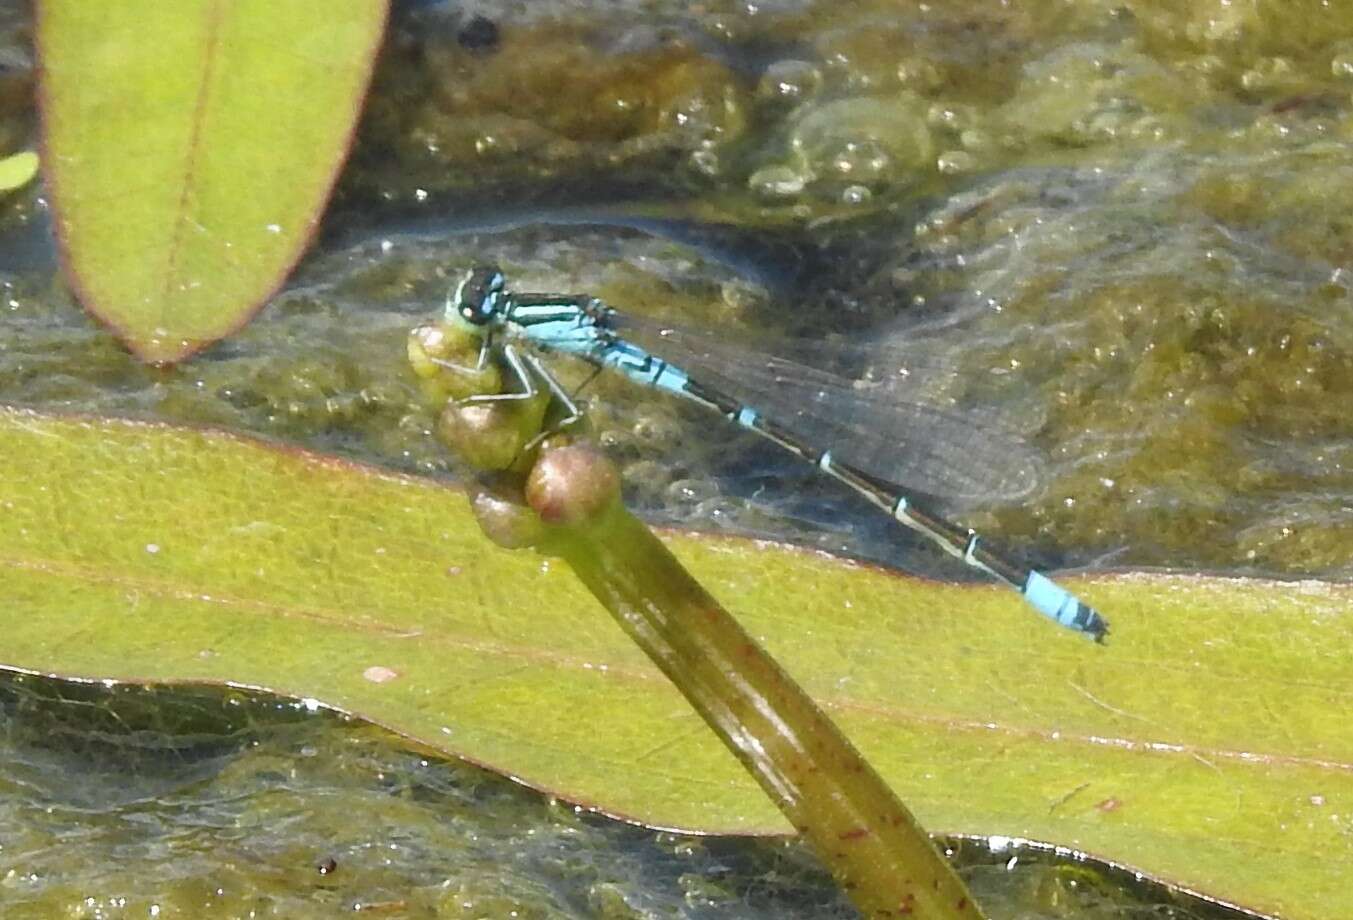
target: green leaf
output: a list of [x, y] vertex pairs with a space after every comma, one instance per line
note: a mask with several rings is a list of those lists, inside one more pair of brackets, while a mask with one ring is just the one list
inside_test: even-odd
[[0, 158], [0, 193], [20, 188], [32, 180], [36, 175], [39, 164], [37, 154], [31, 151], [25, 151], [6, 157]]
[[286, 275], [309, 241], [346, 152], [383, 29], [387, 0], [318, 3], [306, 0], [126, 0], [116, 3], [46, 0], [38, 5], [38, 43], [46, 170], [67, 268], [85, 306], [110, 325], [138, 356], [158, 363], [178, 360], [242, 326]]
[[[461, 493], [433, 483], [212, 432], [0, 410], [0, 660], [10, 667], [65, 675], [140, 681], [226, 681], [312, 697], [574, 801], [651, 824], [716, 832], [783, 832], [778, 814], [689, 708], [559, 563], [492, 547], [478, 534]], [[1072, 580], [1114, 623], [1110, 645], [1102, 648], [1034, 617], [1009, 590], [914, 580], [809, 552], [753, 541], [671, 535], [674, 552], [820, 700], [932, 831], [1007, 835], [1063, 844], [1259, 910], [1312, 920], [1353, 915], [1347, 869], [1353, 854], [1353, 622], [1350, 589], [1327, 584], [1138, 574]]]

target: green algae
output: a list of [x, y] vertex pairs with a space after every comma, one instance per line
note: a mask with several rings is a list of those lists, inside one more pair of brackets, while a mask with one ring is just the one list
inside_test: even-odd
[[[670, 160], [673, 153], [701, 151], [744, 132], [747, 87], [728, 66], [679, 40], [627, 52], [597, 53], [604, 29], [601, 23], [563, 20], [502, 28], [499, 42], [490, 52], [449, 42], [429, 43], [396, 27], [377, 79], [379, 85], [370, 107], [353, 182], [370, 181], [382, 188], [466, 188], [464, 165], [474, 163], [473, 185], [516, 182], [525, 174], [539, 180], [633, 164], [648, 169]], [[398, 145], [398, 157], [363, 157], [370, 145], [384, 151], [391, 142]]]
[[[1015, 7], [977, 2], [938, 4], [857, 3], [847, 13], [832, 3], [814, 3], [797, 10], [720, 5], [688, 11], [660, 6], [663, 28], [643, 30], [641, 7], [565, 17], [549, 5], [520, 25], [502, 30], [502, 44], [491, 52], [420, 41], [426, 22], [395, 31], [359, 160], [387, 194], [481, 186], [508, 171], [529, 198], [570, 199], [558, 178], [608, 172], [612, 188], [716, 195], [744, 221], [773, 219], [785, 196], [819, 208], [813, 177], [831, 173], [841, 145], [869, 147], [920, 104], [939, 154], [926, 164], [907, 157], [863, 177], [872, 195], [849, 199], [853, 211], [883, 208], [903, 189], [936, 186], [938, 173], [973, 174], [1071, 148], [1127, 149], [1272, 147], [1298, 131], [1323, 131], [1329, 139], [1347, 136], [1347, 99], [1353, 79], [1353, 30], [1347, 12], [1320, 2], [1173, 3], [1040, 0]], [[793, 167], [794, 133], [785, 122], [832, 119], [830, 109], [852, 112], [868, 99], [881, 111], [865, 126], [842, 119], [834, 143]], [[650, 174], [618, 181], [627, 170]], [[621, 43], [639, 50], [607, 53]]]

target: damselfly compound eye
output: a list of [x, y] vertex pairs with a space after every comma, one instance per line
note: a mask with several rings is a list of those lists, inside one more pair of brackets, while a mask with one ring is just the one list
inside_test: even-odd
[[481, 265], [469, 270], [452, 293], [447, 306], [448, 315], [454, 314], [475, 325], [485, 325], [501, 312], [505, 280], [500, 270], [495, 265]]

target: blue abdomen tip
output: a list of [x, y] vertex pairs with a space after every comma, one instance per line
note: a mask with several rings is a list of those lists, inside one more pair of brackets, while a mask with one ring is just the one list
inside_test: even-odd
[[1099, 613], [1048, 578], [1037, 572], [1031, 572], [1022, 591], [1027, 601], [1040, 612], [1060, 625], [1086, 633], [1101, 642], [1108, 631], [1108, 624]]

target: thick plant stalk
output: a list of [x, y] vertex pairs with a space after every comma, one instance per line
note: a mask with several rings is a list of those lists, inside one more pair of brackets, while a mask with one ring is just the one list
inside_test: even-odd
[[526, 494], [542, 518], [561, 520], [540, 548], [565, 559], [588, 588], [680, 690], [775, 801], [797, 831], [808, 840], [865, 917], [964, 920], [983, 916], [960, 879], [907, 809], [818, 706], [725, 610], [702, 588], [648, 528], [623, 507], [605, 482], [580, 504], [591, 504], [596, 513], [556, 513], [564, 502], [542, 500], [538, 481], [560, 465], [586, 491], [588, 476], [615, 477], [607, 460], [596, 456], [591, 464], [566, 455], [587, 450], [572, 446], [544, 456], [531, 475]]

